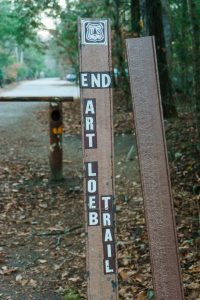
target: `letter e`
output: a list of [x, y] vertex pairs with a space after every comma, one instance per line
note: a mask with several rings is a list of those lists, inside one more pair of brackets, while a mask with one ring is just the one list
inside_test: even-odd
[[88, 87], [87, 77], [87, 73], [81, 73], [81, 86], [84, 87]]

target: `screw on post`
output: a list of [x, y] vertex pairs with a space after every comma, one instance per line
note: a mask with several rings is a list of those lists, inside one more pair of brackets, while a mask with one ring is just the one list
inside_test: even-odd
[[52, 100], [49, 105], [49, 115], [50, 137], [50, 146], [49, 157], [52, 180], [54, 180], [58, 181], [63, 179], [63, 151], [62, 144], [63, 124], [62, 105], [61, 101], [58, 100], [60, 99], [55, 98], [53, 102]]

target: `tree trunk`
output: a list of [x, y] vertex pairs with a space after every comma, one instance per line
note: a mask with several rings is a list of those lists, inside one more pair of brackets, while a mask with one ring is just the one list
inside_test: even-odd
[[200, 27], [199, 20], [197, 17], [196, 13], [197, 9], [195, 0], [188, 0], [190, 11], [192, 29], [193, 43], [193, 60], [194, 80], [195, 99], [196, 105], [196, 112], [197, 124], [199, 140], [200, 142]]
[[124, 62], [122, 46], [121, 30], [120, 25], [120, 0], [115, 0], [115, 21], [114, 25], [115, 33], [115, 52], [117, 60], [117, 63], [120, 74], [120, 79], [124, 77]]
[[120, 16], [121, 9], [120, 0], [114, 0], [114, 5], [115, 3], [114, 10], [114, 23], [113, 25], [115, 33], [114, 40], [114, 54], [117, 70], [118, 68], [119, 73], [116, 82], [116, 86], [123, 90], [125, 99], [126, 99], [127, 106], [128, 108], [129, 100], [129, 93], [127, 85], [128, 84], [125, 71], [126, 65], [124, 58], [124, 41], [122, 36], [121, 15]]
[[170, 64], [171, 56], [171, 43], [172, 39], [171, 28], [170, 16], [169, 9], [169, 1], [167, 0], [161, 0], [162, 10], [162, 17], [163, 27], [165, 43], [167, 54], [167, 59]]
[[133, 34], [133, 36], [138, 37], [140, 34], [140, 5], [139, 0], [131, 0], [131, 30]]
[[188, 9], [188, 5], [187, 0], [182, 0], [182, 8], [181, 29], [181, 46], [182, 44], [180, 55], [179, 54], [181, 61], [181, 70], [182, 68], [181, 75], [181, 81], [182, 87], [181, 89], [183, 93], [182, 94], [183, 99], [185, 100], [184, 102], [188, 100], [188, 98], [187, 96], [189, 93], [190, 88], [188, 82], [188, 65], [190, 65], [190, 56], [188, 62], [188, 51], [184, 44], [185, 44], [185, 40], [187, 29], [189, 25], [188, 21], [189, 16]]
[[177, 113], [172, 93], [171, 79], [170, 79], [167, 61], [166, 45], [165, 40], [164, 34], [163, 19], [162, 7], [161, 0], [154, 0], [152, 4], [152, 0], [146, 0], [145, 3], [145, 11], [144, 11], [146, 23], [145, 26], [145, 33], [148, 35], [154, 35], [155, 37], [157, 53], [158, 65], [159, 74], [162, 99], [163, 108], [164, 116], [165, 118], [176, 117]]

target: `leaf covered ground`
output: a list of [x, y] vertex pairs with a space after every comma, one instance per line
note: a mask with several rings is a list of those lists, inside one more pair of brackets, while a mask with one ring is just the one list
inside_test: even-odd
[[[48, 108], [42, 107], [40, 111], [33, 111], [22, 119], [19, 126], [2, 128], [0, 139], [1, 146], [0, 151], [0, 283], [0, 299], [23, 300], [52, 299], [86, 299], [85, 252], [84, 205], [83, 200], [81, 148], [80, 102], [64, 104], [64, 143], [65, 147], [64, 168], [65, 180], [59, 184], [51, 181], [50, 176], [48, 157]], [[142, 300], [154, 298], [148, 249], [148, 244], [140, 185], [137, 156], [136, 149], [131, 157], [132, 161], [127, 161], [127, 155], [131, 147], [135, 142], [132, 113], [125, 110], [115, 103], [114, 125], [116, 142], [115, 147], [117, 222], [117, 235], [119, 287], [119, 298], [127, 300]], [[165, 123], [166, 130], [178, 233], [180, 255], [186, 299], [191, 300], [200, 300], [200, 279], [199, 248], [200, 244], [199, 229], [199, 202], [200, 176], [199, 153], [196, 147], [197, 137], [193, 115], [183, 114], [178, 120]]]

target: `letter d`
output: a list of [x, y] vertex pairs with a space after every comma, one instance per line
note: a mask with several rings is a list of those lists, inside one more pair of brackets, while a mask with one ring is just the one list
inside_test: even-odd
[[102, 88], [105, 88], [110, 87], [111, 83], [111, 76], [108, 74], [102, 74]]

